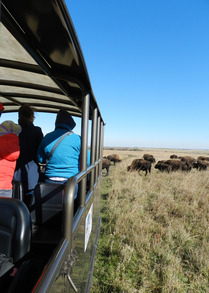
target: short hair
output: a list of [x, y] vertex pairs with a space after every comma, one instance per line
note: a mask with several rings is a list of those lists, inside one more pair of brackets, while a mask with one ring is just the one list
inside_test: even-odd
[[19, 117], [23, 117], [29, 119], [31, 116], [32, 114], [33, 116], [34, 112], [33, 108], [26, 104], [24, 105], [22, 105], [19, 109], [18, 114], [19, 112]]

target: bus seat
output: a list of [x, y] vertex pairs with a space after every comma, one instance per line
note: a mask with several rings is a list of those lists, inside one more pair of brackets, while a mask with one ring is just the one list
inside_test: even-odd
[[0, 253], [12, 258], [14, 263], [21, 259], [30, 249], [31, 239], [31, 225], [30, 214], [27, 208], [23, 202], [19, 200], [12, 198], [6, 198], [0, 197], [0, 240], [1, 238], [0, 245]]
[[34, 190], [34, 200], [30, 208], [31, 212], [32, 222], [33, 222], [38, 225], [40, 225], [44, 223], [60, 212], [63, 208], [63, 203], [64, 189], [65, 185], [61, 184], [54, 184], [42, 182], [39, 182], [36, 186]]
[[17, 181], [13, 180], [12, 182], [13, 186], [13, 198], [19, 199], [19, 200], [23, 201], [23, 189], [21, 181]]

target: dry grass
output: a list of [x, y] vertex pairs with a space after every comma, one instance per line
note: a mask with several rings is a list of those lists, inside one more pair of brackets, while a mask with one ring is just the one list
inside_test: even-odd
[[160, 150], [152, 149], [140, 151], [105, 150], [104, 155], [116, 153], [121, 157], [122, 162], [110, 168], [110, 176], [104, 178], [104, 185], [109, 188], [108, 196], [104, 199], [103, 213], [104, 217], [97, 257], [92, 292], [199, 292], [209, 292], [209, 198], [208, 194], [209, 186], [209, 171], [201, 172], [194, 170], [188, 173], [174, 172], [169, 174], [160, 172], [153, 168], [151, 173], [144, 177], [144, 172], [126, 172], [127, 166], [136, 158], [141, 158], [144, 153], [150, 153], [158, 160], [169, 158], [171, 154], [196, 156], [209, 154], [198, 151]]

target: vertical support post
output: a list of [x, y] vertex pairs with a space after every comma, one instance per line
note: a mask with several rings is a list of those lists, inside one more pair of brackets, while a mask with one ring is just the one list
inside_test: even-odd
[[71, 177], [66, 184], [65, 189], [64, 201], [63, 210], [63, 219], [65, 219], [65, 221], [63, 223], [63, 230], [64, 236], [69, 242], [70, 247], [69, 249], [69, 253], [70, 253], [72, 246], [72, 240], [73, 220], [74, 202], [74, 198], [76, 186], [76, 181], [75, 177]]
[[[88, 138], [88, 132], [89, 112], [89, 105], [90, 97], [88, 93], [84, 98], [82, 108], [82, 119], [81, 138], [81, 171], [85, 171], [87, 168], [87, 158]], [[83, 206], [85, 205], [86, 191], [86, 177], [83, 179], [80, 184], [80, 205]]]
[[[91, 142], [91, 165], [95, 163], [96, 151], [96, 143], [97, 125], [97, 119], [98, 111], [96, 107], [93, 111], [92, 124]], [[95, 169], [94, 167], [91, 173], [90, 190], [92, 190], [95, 183]]]
[[[96, 153], [96, 161], [98, 161], [100, 152], [100, 127], [101, 129], [100, 123], [101, 119], [99, 115], [97, 123], [97, 138]], [[95, 174], [96, 178], [95, 177], [96, 182], [99, 175], [99, 167], [98, 164], [96, 170]]]
[[[101, 125], [100, 138], [100, 158], [104, 157], [103, 156], [103, 150], [104, 136], [104, 125], [103, 121], [101, 121]], [[101, 160], [99, 171], [99, 175], [102, 171], [102, 161]]]

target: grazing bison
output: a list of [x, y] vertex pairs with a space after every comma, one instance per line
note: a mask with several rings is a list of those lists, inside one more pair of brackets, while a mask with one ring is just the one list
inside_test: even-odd
[[209, 157], [205, 156], [199, 156], [197, 159], [197, 161], [209, 161]]
[[184, 157], [180, 157], [180, 160], [189, 164], [193, 166], [194, 163], [196, 163], [196, 159], [190, 156], [182, 156]]
[[151, 162], [148, 161], [143, 159], [136, 159], [132, 161], [131, 165], [127, 167], [127, 171], [136, 171], [141, 172], [139, 171], [144, 171], [146, 172], [145, 175], [146, 176], [148, 172], [151, 173]]
[[116, 162], [121, 162], [121, 160], [117, 154], [111, 154], [113, 155], [108, 155], [107, 158], [108, 159], [112, 162], [114, 162], [114, 166]]
[[170, 165], [171, 167], [171, 171], [179, 171], [177, 170], [186, 171], [190, 171], [191, 169], [191, 165], [187, 162], [182, 161], [174, 159], [170, 159], [172, 160], [166, 160], [165, 163]]
[[171, 169], [171, 165], [167, 163], [166, 162], [165, 164], [166, 160], [161, 160], [160, 162], [159, 160], [155, 166], [155, 168], [161, 171], [162, 172], [166, 171], [166, 172], [170, 173]]
[[143, 157], [143, 159], [148, 161], [152, 163], [155, 163], [156, 160], [155, 159], [153, 156], [153, 155], [148, 154], [144, 154]]
[[108, 176], [109, 172], [109, 168], [111, 164], [110, 160], [106, 159], [108, 158], [103, 158], [102, 161], [102, 169], [106, 169], [106, 176]]
[[170, 156], [170, 159], [178, 159], [178, 156], [174, 154]]
[[209, 165], [209, 162], [206, 160], [197, 160], [196, 164], [195, 162], [193, 166], [193, 167], [200, 171], [207, 170]]

